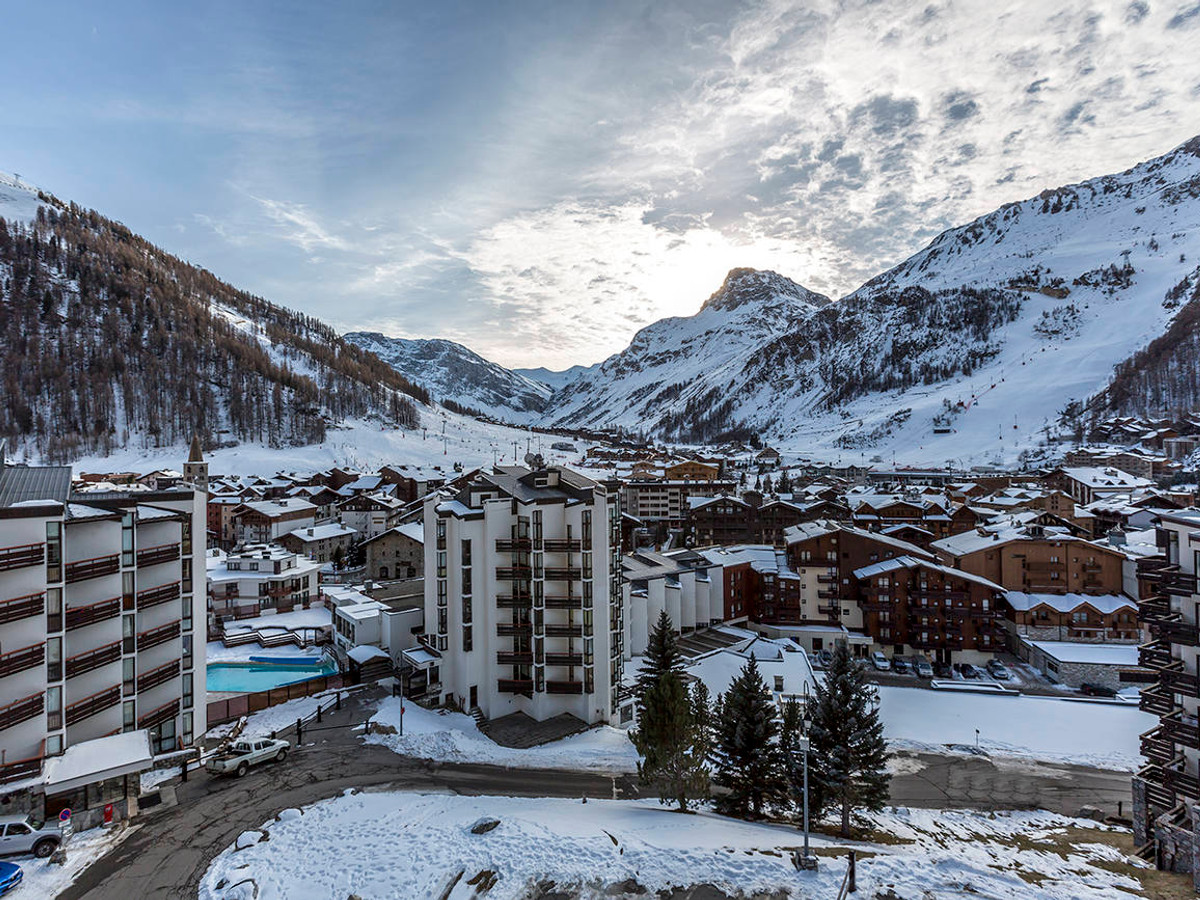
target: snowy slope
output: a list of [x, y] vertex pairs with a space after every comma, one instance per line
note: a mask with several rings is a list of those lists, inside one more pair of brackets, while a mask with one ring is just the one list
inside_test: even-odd
[[353, 332], [344, 335], [346, 340], [373, 353], [413, 381], [425, 387], [435, 399], [452, 401], [468, 408], [481, 410], [503, 420], [524, 423], [537, 418], [551, 393], [550, 387], [485, 359], [464, 346], [451, 341], [438, 339], [414, 340], [389, 337], [379, 333]]
[[556, 371], [541, 367], [512, 369], [514, 373], [549, 386], [553, 390], [557, 391], [577, 379], [589, 376], [600, 368], [600, 364], [595, 364], [590, 366], [576, 365], [561, 371]]
[[[554, 399], [562, 424], [646, 428], [666, 437], [712, 439], [722, 431], [747, 427], [787, 450], [850, 461], [894, 454], [898, 462], [933, 464], [1012, 461], [1042, 440], [1061, 409], [1103, 390], [1115, 365], [1165, 331], [1179, 307], [1167, 294], [1195, 271], [1200, 255], [1200, 138], [1120, 174], [1095, 179], [1012, 204], [937, 237], [927, 248], [833, 304], [772, 305], [766, 297], [757, 298], [751, 319], [722, 314], [715, 324], [711, 299], [693, 319], [667, 319], [642, 330], [628, 349], [608, 360], [589, 382], [570, 386]], [[688, 427], [708, 415], [713, 421], [701, 434], [688, 434]]]
[[28, 184], [22, 179], [18, 180], [16, 176], [0, 172], [0, 217], [10, 221], [32, 222], [36, 217], [37, 209], [42, 203], [38, 197], [38, 189]]

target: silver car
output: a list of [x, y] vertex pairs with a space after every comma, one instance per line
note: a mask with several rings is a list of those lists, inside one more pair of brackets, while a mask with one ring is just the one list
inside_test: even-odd
[[0, 816], [0, 855], [32, 853], [39, 858], [49, 857], [62, 841], [62, 834], [58, 828], [35, 820], [30, 816]]

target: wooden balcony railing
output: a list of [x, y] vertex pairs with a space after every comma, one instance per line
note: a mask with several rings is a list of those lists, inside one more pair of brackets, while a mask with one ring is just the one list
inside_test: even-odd
[[72, 583], [88, 579], [116, 573], [120, 571], [120, 559], [119, 554], [114, 554], [68, 563], [65, 568], [65, 579], [68, 583]]
[[1164, 737], [1176, 744], [1189, 749], [1200, 749], [1200, 725], [1193, 721], [1183, 721], [1181, 713], [1177, 711], [1162, 718], [1161, 723]]
[[497, 552], [507, 553], [512, 552], [529, 552], [532, 548], [532, 541], [528, 538], [523, 538], [519, 539], [496, 539], [496, 548]]
[[43, 591], [0, 602], [0, 624], [40, 615], [45, 611], [45, 595]]
[[180, 706], [180, 699], [175, 699], [163, 704], [138, 718], [138, 727], [143, 729], [152, 727], [175, 717], [178, 713]]
[[0, 677], [5, 677], [19, 673], [41, 665], [45, 659], [45, 643], [40, 643], [11, 651], [0, 655]]
[[1151, 764], [1140, 769], [1136, 776], [1145, 782], [1147, 790], [1147, 798], [1152, 806], [1161, 811], [1169, 810], [1175, 807], [1176, 801], [1175, 794], [1165, 786], [1165, 772], [1161, 765]]
[[582, 548], [582, 541], [577, 539], [547, 539], [543, 541], [543, 547], [546, 552], [563, 553], [570, 553], [581, 552]]
[[581, 596], [548, 596], [544, 598], [544, 604], [547, 609], [558, 609], [581, 610], [583, 601]]
[[177, 658], [137, 676], [137, 692], [141, 693], [167, 682], [179, 675], [181, 669], [180, 662]]
[[13, 761], [0, 766], [0, 784], [7, 783], [35, 776], [41, 773], [43, 758], [41, 754], [29, 758]]
[[1162, 717], [1170, 714], [1177, 709], [1172, 694], [1159, 684], [1155, 684], [1139, 691], [1139, 708], [1148, 713]]
[[515, 652], [499, 651], [497, 654], [497, 663], [500, 665], [532, 665], [534, 660], [532, 652]]
[[121, 601], [119, 597], [100, 601], [86, 606], [67, 608], [65, 621], [67, 630], [72, 630], [117, 617], [120, 613], [121, 607]]
[[175, 542], [139, 549], [137, 553], [137, 564], [139, 568], [178, 560], [181, 554], [179, 542]]
[[0, 730], [6, 729], [41, 715], [44, 710], [44, 692], [38, 693], [16, 700], [0, 708]]
[[546, 692], [552, 694], [583, 694], [583, 684], [579, 681], [554, 681], [546, 680]]
[[516, 581], [529, 580], [532, 576], [532, 570], [530, 567], [518, 566], [511, 566], [507, 567], [497, 567], [496, 572], [496, 578], [499, 580], [509, 580]]
[[67, 679], [72, 678], [119, 660], [121, 656], [122, 641], [118, 640], [89, 651], [69, 657], [65, 661], [65, 672]]
[[1194, 698], [1200, 698], [1200, 680], [1197, 676], [1178, 669], [1168, 668], [1160, 672], [1160, 683], [1164, 689], [1170, 692], [1179, 694]]
[[1180, 620], [1178, 621], [1158, 621], [1150, 624], [1151, 632], [1172, 644], [1176, 644], [1193, 647], [1200, 646], [1200, 629], [1194, 624]]
[[1139, 645], [1139, 664], [1144, 667], [1156, 669], [1160, 669], [1170, 665], [1176, 661], [1171, 655], [1170, 646], [1167, 642], [1160, 640], [1155, 640]]
[[533, 684], [532, 680], [524, 679], [500, 679], [498, 682], [498, 692], [505, 693], [532, 694]]
[[530, 635], [532, 632], [532, 623], [499, 623], [497, 626], [497, 634], [500, 636], [519, 636]]
[[1162, 736], [1162, 729], [1158, 726], [1142, 734], [1140, 738], [1141, 754], [1153, 762], [1164, 765], [1175, 759], [1176, 755], [1175, 745], [1169, 740]]
[[532, 596], [518, 595], [504, 594], [506, 595], [497, 595], [496, 600], [497, 607], [502, 609], [523, 608], [528, 608], [532, 606]]
[[121, 696], [119, 685], [114, 685], [67, 706], [65, 712], [65, 721], [68, 726], [78, 723], [118, 704]]
[[582, 666], [584, 663], [583, 653], [557, 653], [547, 652], [545, 655], [545, 661], [546, 665], [555, 666]]
[[1173, 595], [1187, 597], [1197, 593], [1197, 576], [1179, 571], [1163, 572], [1161, 583], [1162, 590]]
[[137, 608], [141, 610], [180, 599], [181, 593], [181, 584], [178, 580], [164, 585], [137, 592]]
[[1200, 799], [1200, 780], [1195, 776], [1188, 774], [1182, 770], [1183, 761], [1177, 761], [1173, 766], [1163, 766], [1164, 782], [1165, 787], [1177, 795], [1187, 797], [1194, 801]]
[[582, 625], [554, 624], [547, 624], [545, 627], [545, 634], [549, 637], [582, 637]]
[[164, 625], [137, 634], [137, 650], [142, 650], [165, 643], [179, 636], [181, 630], [179, 619]]
[[547, 567], [544, 571], [544, 579], [552, 581], [577, 581], [582, 579], [582, 569], [577, 567]]
[[2, 571], [42, 564], [45, 559], [45, 543], [35, 543], [34, 544], [20, 545], [4, 548], [0, 548], [0, 571]]

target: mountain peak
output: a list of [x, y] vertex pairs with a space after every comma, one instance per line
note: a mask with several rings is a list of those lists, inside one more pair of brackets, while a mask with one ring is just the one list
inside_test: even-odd
[[780, 297], [788, 298], [796, 303], [815, 307], [824, 305], [830, 302], [829, 298], [808, 290], [790, 279], [773, 271], [741, 267], [730, 269], [721, 287], [706, 300], [701, 308], [729, 311], [753, 304], [762, 305]]

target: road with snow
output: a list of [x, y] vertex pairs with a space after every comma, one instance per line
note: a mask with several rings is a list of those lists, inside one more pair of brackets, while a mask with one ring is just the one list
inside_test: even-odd
[[[352, 788], [387, 785], [397, 790], [525, 797], [558, 797], [633, 798], [639, 796], [635, 776], [423, 761], [399, 755], [380, 745], [364, 744], [350, 725], [364, 721], [374, 710], [376, 698], [363, 697], [324, 717], [323, 730], [307, 730], [302, 747], [283, 765], [264, 766], [242, 779], [212, 779], [200, 772], [176, 787], [179, 805], [146, 815], [137, 831], [84, 872], [61, 899], [127, 900], [131, 897], [194, 897], [209, 863], [244, 831], [255, 828], [284, 808], [302, 807]], [[901, 754], [893, 764], [892, 800], [897, 805], [934, 808], [1005, 809], [1042, 808], [1074, 815], [1085, 804], [1116, 812], [1118, 800], [1129, 804], [1130, 775], [1075, 766], [1010, 759], [914, 752]]]

